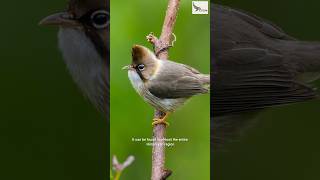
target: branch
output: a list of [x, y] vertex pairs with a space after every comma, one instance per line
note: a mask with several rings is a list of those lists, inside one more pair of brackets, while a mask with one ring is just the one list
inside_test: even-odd
[[[179, 8], [180, 0], [168, 0], [168, 6], [165, 17], [161, 35], [159, 39], [152, 34], [152, 33], [147, 36], [147, 40], [154, 45], [154, 51], [158, 58], [163, 60], [167, 60], [169, 56], [168, 50], [171, 45], [170, 45], [174, 27], [176, 21], [177, 15]], [[165, 144], [162, 140], [165, 138], [166, 130], [166, 125], [162, 124], [156, 124], [153, 129], [153, 137], [155, 140], [152, 152], [152, 175], [151, 180], [164, 180], [168, 178], [173, 172], [165, 169]], [[162, 111], [155, 110], [155, 116], [154, 114], [155, 119], [159, 119], [165, 116], [165, 113], [161, 112]]]
[[[115, 171], [115, 176], [113, 177], [112, 175], [110, 179], [115, 180], [119, 180], [122, 173], [124, 169], [131, 165], [135, 159], [134, 156], [129, 156], [126, 160], [126, 161], [121, 164], [118, 160], [116, 156], [114, 154], [112, 161], [113, 170]], [[112, 173], [112, 172], [113, 171], [109, 172]]]

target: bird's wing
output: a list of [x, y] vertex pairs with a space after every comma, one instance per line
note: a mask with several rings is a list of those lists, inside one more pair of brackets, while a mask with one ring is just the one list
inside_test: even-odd
[[178, 98], [184, 98], [189, 97], [194, 95], [208, 92], [209, 76], [203, 75], [196, 70], [188, 66], [181, 64], [176, 63], [169, 61], [163, 61], [164, 64], [157, 76], [152, 80], [147, 83], [147, 87], [150, 92], [155, 96], [159, 98], [167, 98], [171, 99]]
[[287, 35], [281, 28], [274, 24], [272, 22], [257, 16], [251, 13], [243, 11], [244, 10], [238, 10], [229, 8], [229, 12], [234, 16], [242, 20], [250, 25], [254, 27], [262, 33], [270, 37], [278, 39], [295, 40], [292, 37]]
[[241, 10], [235, 9], [220, 5], [215, 4], [211, 5], [214, 18], [213, 19], [214, 23], [219, 23], [223, 26], [217, 26], [216, 28], [223, 30], [228, 29], [225, 33], [230, 33], [230, 31], [243, 33], [249, 35], [247, 38], [250, 37], [250, 33], [254, 35], [258, 32], [262, 35], [267, 36], [271, 38], [287, 40], [295, 40], [294, 38], [286, 34], [282, 29], [271, 22], [265, 19], [259, 17], [251, 13]]
[[239, 48], [222, 52], [214, 59], [212, 85], [211, 84], [212, 94], [212, 110], [214, 116], [228, 115], [230, 114], [255, 110], [271, 106], [302, 101], [314, 98], [316, 94], [312, 88], [300, 83], [295, 80], [295, 72], [291, 72], [289, 67], [283, 62], [283, 56], [278, 54], [272, 53], [265, 49], [253, 48]]

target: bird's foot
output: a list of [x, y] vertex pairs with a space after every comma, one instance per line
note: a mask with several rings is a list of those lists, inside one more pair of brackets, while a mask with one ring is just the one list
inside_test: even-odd
[[164, 124], [166, 127], [170, 125], [169, 124], [166, 120], [169, 114], [170, 113], [165, 113], [165, 115], [163, 117], [159, 118], [154, 118], [153, 121], [152, 125], [155, 126], [159, 124]]
[[152, 125], [155, 126], [159, 124], [164, 124], [165, 126], [169, 126], [170, 125], [166, 120], [165, 118], [160, 118], [162, 119], [158, 118], [154, 118], [156, 119], [153, 119], [153, 121]]

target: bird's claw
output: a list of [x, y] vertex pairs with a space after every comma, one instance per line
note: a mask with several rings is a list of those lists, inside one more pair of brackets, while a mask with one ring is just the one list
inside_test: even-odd
[[155, 126], [159, 124], [164, 124], [166, 127], [170, 125], [164, 118], [160, 119], [156, 118], [152, 120], [154, 121], [153, 122], [152, 125]]

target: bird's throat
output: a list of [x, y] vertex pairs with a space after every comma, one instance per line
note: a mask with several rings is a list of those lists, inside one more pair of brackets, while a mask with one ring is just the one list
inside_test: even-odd
[[61, 50], [66, 64], [73, 78], [76, 83], [84, 93], [94, 104], [98, 106], [101, 96], [103, 90], [106, 83], [106, 79], [108, 79], [108, 69], [102, 58], [96, 49], [93, 43], [87, 35], [80, 29], [65, 28], [61, 28], [58, 35], [59, 41], [59, 46]]

